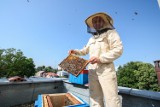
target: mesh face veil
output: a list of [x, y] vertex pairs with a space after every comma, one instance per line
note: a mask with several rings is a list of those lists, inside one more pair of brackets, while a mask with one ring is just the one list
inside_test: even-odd
[[97, 30], [93, 28], [92, 28], [87, 25], [87, 32], [93, 34], [97, 33]]
[[97, 30], [96, 29], [91, 27], [87, 25], [87, 32], [93, 35], [95, 35], [100, 34], [108, 30], [110, 30], [115, 29], [113, 25], [108, 26], [110, 27], [105, 27], [101, 29]]
[[[85, 20], [87, 27], [87, 32], [93, 34], [93, 35], [96, 34], [102, 33], [104, 30], [109, 29], [114, 29], [113, 25], [113, 21], [111, 17], [108, 15], [104, 13], [95, 13], [97, 14], [92, 15]], [[101, 22], [105, 23], [102, 25], [104, 26], [99, 27], [101, 28], [96, 28], [95, 30], [93, 23], [93, 18], [95, 23], [100, 22], [98, 24]], [[97, 19], [95, 18], [98, 17]], [[102, 18], [101, 20], [99, 19]]]

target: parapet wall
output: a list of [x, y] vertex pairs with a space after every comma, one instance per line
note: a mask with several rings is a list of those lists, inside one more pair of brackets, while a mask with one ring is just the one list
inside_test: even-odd
[[[122, 107], [160, 107], [160, 92], [156, 92], [144, 90], [132, 89], [133, 88], [121, 87], [119, 85], [118, 89], [119, 87], [119, 95], [123, 96], [122, 97]], [[88, 87], [80, 85], [69, 83], [71, 82], [65, 81], [64, 82], [64, 86], [68, 92], [74, 93], [75, 95], [79, 96], [83, 99], [88, 103], [90, 103], [89, 100], [89, 91]]]
[[38, 80], [31, 79], [25, 82], [14, 82], [16, 83], [8, 82], [0, 82], [0, 107], [9, 107], [17, 105], [24, 104], [28, 103], [33, 102], [37, 99], [39, 94], [45, 94], [58, 93], [62, 93], [64, 87], [63, 82], [62, 80], [46, 79], [40, 79], [40, 81]]

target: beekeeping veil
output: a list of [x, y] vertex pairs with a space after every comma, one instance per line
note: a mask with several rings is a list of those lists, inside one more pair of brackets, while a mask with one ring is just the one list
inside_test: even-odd
[[[85, 20], [85, 22], [87, 26], [87, 32], [93, 34], [105, 29], [113, 29], [114, 28], [113, 25], [113, 21], [111, 17], [105, 13], [104, 13], [100, 12], [102, 13], [97, 13], [90, 16]], [[103, 17], [103, 19], [105, 22], [104, 26], [102, 26], [104, 27], [98, 30], [98, 31], [93, 27], [92, 20], [95, 16], [96, 18], [96, 16], [100, 16], [102, 19]]]

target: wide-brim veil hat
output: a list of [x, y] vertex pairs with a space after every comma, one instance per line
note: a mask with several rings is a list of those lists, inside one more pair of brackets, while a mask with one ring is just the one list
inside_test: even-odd
[[[92, 19], [97, 16], [98, 16], [102, 17], [105, 22], [108, 23], [108, 21], [111, 25], [112, 27], [113, 25], [113, 20], [108, 14], [101, 12], [99, 13], [97, 13], [90, 16], [85, 20], [85, 22], [87, 25], [88, 26], [92, 28], [93, 28]], [[107, 26], [107, 25], [106, 24], [106, 26]]]

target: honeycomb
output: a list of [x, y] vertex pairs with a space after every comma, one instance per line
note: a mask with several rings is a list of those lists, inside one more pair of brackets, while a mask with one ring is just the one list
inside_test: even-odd
[[76, 76], [78, 76], [80, 73], [88, 64], [89, 63], [88, 60], [86, 60], [77, 56], [70, 54], [71, 55], [67, 56], [68, 57], [64, 59], [59, 65], [63, 70], [68, 72]]

